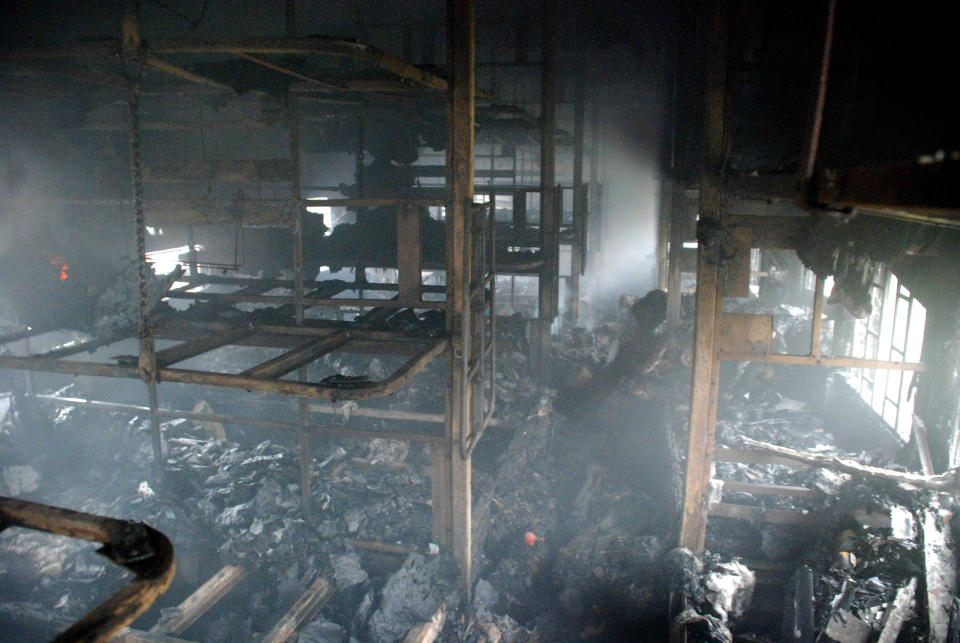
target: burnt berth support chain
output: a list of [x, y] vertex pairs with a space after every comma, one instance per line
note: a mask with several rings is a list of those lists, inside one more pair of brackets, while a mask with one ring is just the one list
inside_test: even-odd
[[155, 481], [160, 482], [163, 476], [163, 451], [162, 436], [158, 416], [157, 365], [154, 336], [150, 316], [148, 296], [148, 269], [146, 243], [146, 228], [144, 206], [142, 149], [140, 126], [139, 85], [144, 63], [144, 54], [141, 40], [138, 5], [136, 0], [125, 0], [123, 5], [121, 58], [124, 74], [128, 80], [128, 103], [130, 119], [129, 142], [138, 267], [138, 316], [137, 333], [139, 342], [138, 375], [147, 385], [150, 408], [151, 438], [153, 453], [153, 473]]
[[12, 526], [17, 526], [102, 543], [99, 553], [132, 572], [136, 577], [57, 637], [54, 641], [108, 641], [124, 627], [149, 608], [158, 597], [164, 593], [172, 580], [175, 570], [173, 547], [168, 539], [160, 532], [142, 523], [99, 516], [0, 496], [0, 531]]

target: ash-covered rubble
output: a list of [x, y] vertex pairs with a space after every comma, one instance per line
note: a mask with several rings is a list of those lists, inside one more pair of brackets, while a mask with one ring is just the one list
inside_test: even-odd
[[679, 483], [677, 431], [684, 421], [680, 400], [689, 383], [688, 326], [673, 332], [662, 327], [664, 298], [656, 292], [632, 305], [620, 318], [601, 319], [592, 330], [565, 329], [554, 346], [556, 397], [516, 432], [497, 460], [480, 474], [475, 472], [474, 543], [478, 580], [475, 593], [476, 622], [462, 635], [469, 641], [586, 640], [663, 640], [669, 636], [668, 604], [671, 588], [668, 557], [678, 514]]
[[[919, 589], [931, 563], [924, 560], [920, 523], [929, 507], [943, 502], [939, 494], [837, 467], [745, 463], [719, 461], [714, 464], [714, 501], [767, 510], [796, 512], [810, 518], [769, 522], [712, 516], [708, 524], [706, 547], [715, 552], [740, 555], [768, 571], [762, 608], [783, 615], [783, 631], [771, 632], [755, 611], [735, 634], [757, 640], [813, 640], [855, 642], [874, 640], [886, 629], [889, 640], [927, 640], [927, 620], [922, 611]], [[831, 396], [845, 389], [839, 375], [812, 383], [801, 379], [821, 376], [788, 367], [741, 372], [729, 387], [722, 389], [717, 425], [717, 445], [750, 449], [759, 443], [790, 446], [792, 450], [822, 458], [825, 464], [843, 459], [895, 473], [918, 468], [915, 444], [905, 444], [871, 424], [871, 431], [862, 431], [857, 406], [846, 399], [844, 413], [837, 413]], [[794, 496], [724, 489], [719, 480], [808, 489]], [[917, 598], [898, 599], [912, 583]], [[891, 636], [893, 614], [904, 621]], [[916, 601], [916, 607], [897, 611], [894, 606]], [[806, 395], [819, 387], [827, 396]], [[803, 324], [803, 314], [793, 318]]]
[[[161, 484], [152, 480], [149, 423], [147, 417], [76, 406], [41, 408], [30, 416], [38, 426], [27, 428], [9, 395], [3, 437], [5, 449], [0, 462], [12, 484], [3, 483], [2, 492], [61, 506], [143, 521], [166, 533], [175, 545], [179, 574], [170, 590], [140, 622], [141, 629], [177, 615], [173, 606], [224, 565], [241, 565], [251, 573], [225, 600], [182, 635], [189, 640], [220, 641], [248, 640], [269, 628], [320, 575], [336, 588], [328, 603], [302, 631], [302, 640], [394, 641], [444, 606], [456, 622], [457, 571], [449, 555], [431, 542], [429, 445], [388, 440], [335, 440], [313, 437], [310, 516], [302, 511], [296, 436], [191, 419], [162, 422], [165, 447], [165, 477]], [[42, 535], [27, 533], [14, 540], [4, 536], [7, 548], [1, 573], [22, 578], [29, 591], [2, 594], [14, 629], [26, 614], [51, 636], [92, 607], [91, 595], [105, 597], [110, 591], [87, 592], [93, 586], [122, 584], [122, 574], [90, 551], [78, 558], [75, 549], [51, 549]], [[495, 433], [512, 434], [513, 426], [549, 415], [551, 392], [534, 384], [522, 368], [504, 367], [498, 373], [500, 423], [485, 450], [491, 459], [501, 446]], [[435, 411], [440, 371], [428, 369], [383, 406], [392, 410]], [[368, 355], [330, 356], [313, 367], [348, 375], [361, 372], [385, 377], [388, 366]], [[338, 403], [330, 422], [396, 429], [407, 423], [352, 416], [353, 403]], [[219, 350], [207, 367], [229, 371], [257, 349]], [[208, 390], [208, 400], [193, 409], [230, 413], [236, 396]], [[258, 414], [276, 418], [288, 411], [281, 402], [254, 395]], [[79, 383], [55, 392], [58, 397], [89, 397]], [[190, 407], [194, 399], [174, 388], [166, 400]], [[24, 559], [24, 552], [33, 552], [36, 565], [6, 562]], [[80, 582], [85, 592], [66, 591]]]
[[[818, 473], [809, 472], [802, 478], [816, 493], [802, 502], [784, 498], [760, 497], [741, 492], [724, 494], [724, 501], [766, 509], [804, 511], [816, 519], [799, 524], [758, 523], [712, 515], [708, 526], [706, 547], [710, 550], [730, 555], [734, 552], [744, 557], [748, 566], [758, 565], [765, 575], [763, 599], [757, 609], [782, 615], [788, 606], [796, 603], [810, 614], [807, 621], [796, 629], [805, 633], [801, 638], [821, 636], [819, 640], [866, 641], [881, 631], [887, 607], [892, 605], [898, 590], [912, 578], [923, 578], [924, 567], [919, 534], [915, 529], [878, 526], [870, 523], [888, 512], [912, 525], [912, 512], [873, 486], [822, 470]], [[763, 641], [778, 641], [790, 631], [772, 632], [762, 614], [753, 612], [734, 633]], [[910, 612], [903, 640], [925, 640], [922, 614]], [[857, 638], [847, 638], [833, 621], [857, 622]], [[812, 591], [803, 592], [795, 574], [802, 566], [809, 574]], [[766, 479], [753, 473], [752, 480]], [[789, 482], [800, 483], [795, 475]], [[869, 516], [861, 510], [869, 507]]]
[[674, 630], [685, 629], [689, 638], [696, 641], [727, 642], [734, 640], [729, 624], [742, 617], [751, 603], [756, 581], [755, 574], [738, 560], [723, 561], [719, 555], [707, 553], [699, 555], [685, 548], [678, 548], [669, 552], [665, 557], [669, 585], [678, 611], [671, 625]]
[[[834, 636], [837, 619], [879, 627], [878, 605], [892, 605], [905, 582], [922, 574], [918, 518], [930, 497], [826, 469], [717, 462], [717, 478], [810, 488], [814, 493], [798, 499], [726, 490], [723, 501], [767, 509], [805, 510], [822, 521], [816, 526], [755, 523], [714, 516], [709, 521], [707, 552], [699, 556], [673, 548], [679, 513], [690, 369], [690, 323], [671, 330], [662, 324], [662, 297], [653, 293], [587, 330], [566, 328], [553, 346], [559, 376], [552, 388], [536, 383], [526, 370], [522, 334], [512, 333], [499, 345], [497, 424], [489, 427], [474, 454], [474, 596], [471, 619], [457, 602], [457, 571], [449, 556], [430, 543], [429, 447], [415, 442], [313, 439], [310, 516], [302, 512], [296, 436], [227, 425], [224, 440], [211, 440], [210, 424], [179, 420], [164, 423], [167, 477], [163, 484], [152, 483], [146, 418], [78, 407], [49, 411], [38, 442], [29, 441], [14, 397], [4, 419], [2, 467], [26, 467], [8, 476], [25, 497], [99, 513], [144, 520], [170, 535], [178, 551], [179, 580], [144, 621], [147, 628], [225, 563], [251, 569], [250, 580], [183, 636], [208, 641], [246, 640], [270, 627], [318, 576], [328, 579], [334, 590], [328, 602], [300, 632], [300, 641], [395, 641], [412, 628], [435, 623], [442, 641], [663, 640], [683, 622], [694, 640], [780, 640], [782, 633], [759, 625], [758, 611], [776, 595], [808, 615], [808, 631]], [[743, 388], [722, 388], [717, 444], [739, 446], [744, 436], [818, 453], [845, 454], [813, 399], [797, 402], [784, 395], [789, 378], [776, 373], [770, 379], [746, 374]], [[74, 619], [89, 607], [87, 588], [121, 582], [117, 572], [91, 552], [51, 560], [47, 545], [3, 535], [2, 543], [17, 552], [34, 551], [33, 576], [20, 562], [16, 577], [47, 579], [1, 601], [19, 614], [43, 609], [60, 619]], [[436, 393], [442, 374], [429, 368], [383, 405], [390, 409], [439, 411]], [[346, 375], [387, 373], [390, 365], [369, 356], [330, 356], [312, 367]], [[912, 518], [913, 531], [865, 528], [850, 511], [887, 509]], [[340, 404], [332, 422], [395, 429], [380, 419], [354, 416], [350, 402]], [[772, 593], [765, 575], [770, 565], [810, 571], [807, 585], [787, 574]], [[892, 468], [890, 456], [863, 448], [854, 451], [859, 461]], [[910, 611], [903, 629], [905, 640], [922, 629], [922, 619]], [[259, 413], [274, 417], [280, 413], [265, 396], [252, 396]], [[228, 412], [234, 398], [212, 395], [208, 404], [218, 412]], [[10, 551], [0, 567], [6, 583], [13, 575]], [[238, 357], [225, 350], [217, 358], [225, 369]], [[776, 395], [754, 395], [754, 379]]]
[[[46, 503], [147, 522], [169, 535], [177, 551], [179, 576], [161, 605], [172, 606], [224, 564], [238, 564], [252, 571], [252, 580], [241, 585], [215, 614], [198, 622], [186, 637], [195, 640], [246, 640], [270, 627], [320, 574], [339, 587], [323, 617], [362, 640], [392, 641], [419, 621], [433, 601], [447, 600], [455, 585], [456, 574], [449, 557], [430, 545], [429, 483], [423, 471], [430, 459], [426, 446], [385, 440], [347, 441], [317, 449], [312, 468], [312, 513], [308, 520], [301, 511], [297, 452], [294, 448], [271, 440], [248, 445], [210, 438], [204, 425], [183, 419], [164, 423], [166, 475], [162, 485], [150, 481], [150, 452], [146, 418], [74, 407], [48, 411], [48, 437], [67, 447], [76, 442], [72, 463], [50, 451], [33, 447], [3, 452], [3, 468], [29, 468], [39, 478], [33, 486], [5, 487], [3, 491]], [[104, 597], [122, 583], [122, 572], [80, 545], [50, 546], [49, 536], [12, 529], [3, 536], [3, 603], [19, 606], [9, 611], [14, 622], [35, 607], [33, 614], [48, 614], [49, 634], [92, 607], [91, 596]], [[410, 556], [359, 549], [353, 543], [401, 543]], [[30, 442], [26, 429], [15, 419], [4, 439]], [[144, 617], [155, 622], [166, 613], [157, 609]]]

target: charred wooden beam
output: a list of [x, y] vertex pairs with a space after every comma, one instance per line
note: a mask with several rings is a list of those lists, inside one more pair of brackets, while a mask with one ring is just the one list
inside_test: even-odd
[[472, 389], [466, 371], [471, 352], [472, 325], [474, 321], [469, 299], [471, 273], [471, 215], [474, 181], [475, 91], [475, 21], [473, 0], [447, 0], [447, 60], [451, 70], [448, 98], [448, 184], [450, 202], [447, 207], [446, 259], [447, 263], [446, 283], [447, 323], [451, 349], [448, 353], [445, 410], [445, 444], [432, 454], [433, 468], [431, 479], [434, 518], [433, 531], [441, 544], [451, 549], [460, 568], [461, 595], [469, 601], [472, 585], [472, 513], [471, 460], [460, 453], [460, 444], [472, 431]]
[[770, 201], [794, 201], [799, 191], [798, 177], [794, 174], [739, 175], [730, 174], [725, 177], [727, 191], [730, 196], [749, 200]]
[[810, 466], [810, 464], [786, 457], [763, 452], [725, 447], [716, 447], [714, 457], [715, 461], [730, 462], [736, 462], [748, 464], [772, 464], [790, 466]]
[[397, 221], [397, 258], [398, 280], [398, 301], [413, 306], [419, 305], [422, 299], [421, 241], [420, 216], [419, 210], [413, 207], [408, 202], [397, 207], [396, 217]]
[[[407, 82], [425, 89], [444, 91], [448, 89], [448, 80], [417, 67], [381, 49], [358, 42], [326, 37], [305, 37], [297, 38], [163, 39], [142, 43], [151, 57], [157, 60], [156, 55], [216, 54], [251, 55], [328, 56], [341, 56], [362, 60]], [[100, 57], [114, 57], [121, 52], [121, 41], [105, 40], [9, 49], [0, 53], [0, 61], [20, 62], [41, 59]], [[138, 41], [134, 47], [124, 43], [123, 48], [132, 50], [139, 49], [142, 44]], [[192, 82], [197, 80], [184, 76], [180, 76]]]
[[917, 578], [913, 577], [907, 583], [899, 588], [893, 602], [886, 611], [884, 615], [883, 627], [877, 643], [896, 643], [897, 639], [904, 624], [913, 617], [916, 602]]
[[169, 62], [149, 53], [148, 53], [142, 56], [142, 61], [144, 65], [150, 68], [186, 81], [204, 86], [209, 88], [232, 93], [236, 91], [233, 87], [222, 83]]
[[725, 137], [725, 112], [727, 92], [726, 62], [728, 41], [727, 32], [728, 6], [724, 0], [715, 0], [711, 5], [711, 24], [708, 34], [708, 50], [703, 109], [705, 142], [700, 177], [700, 219], [698, 225], [698, 263], [696, 301], [696, 319], [689, 419], [683, 512], [678, 545], [697, 551], [703, 550], [705, 541], [707, 517], [707, 498], [714, 447], [719, 371], [717, 355], [717, 326], [723, 308], [720, 275], [721, 265], [718, 248], [704, 244], [712, 229], [723, 222], [726, 216], [720, 173], [726, 156]]
[[371, 551], [401, 555], [408, 555], [416, 551], [416, 548], [403, 545], [394, 544], [377, 541], [360, 541], [355, 539], [351, 539], [351, 544], [356, 548]]
[[20, 62], [34, 60], [66, 58], [116, 58], [121, 52], [121, 42], [117, 40], [90, 40], [88, 41], [61, 43], [32, 47], [6, 48], [0, 51], [0, 62]]
[[[234, 119], [232, 120], [215, 120], [147, 121], [141, 122], [141, 130], [160, 131], [175, 131], [208, 129], [215, 130], [225, 129], [246, 130], [265, 130], [277, 127], [278, 124], [269, 119]], [[12, 130], [29, 129], [37, 129], [57, 131], [125, 131], [129, 126], [122, 122], [101, 122], [65, 123], [53, 120], [32, 120], [3, 123], [4, 128]], [[61, 202], [98, 204], [105, 203], [116, 204], [118, 199], [86, 199], [82, 198], [54, 199], [47, 197], [31, 197], [30, 201], [39, 202]], [[283, 163], [282, 160], [252, 161], [257, 164]], [[234, 163], [238, 161], [211, 161], [211, 166], [215, 167], [225, 163]], [[145, 172], [150, 172], [149, 167], [164, 167], [164, 165], [154, 166], [145, 163]], [[184, 167], [197, 167], [193, 164], [184, 164]], [[149, 92], [143, 91], [140, 95], [147, 95]]]
[[115, 637], [111, 639], [111, 643], [192, 643], [183, 639], [161, 634], [154, 634], [147, 632], [130, 628], [125, 628]]
[[[255, 326], [258, 336], [279, 336], [292, 337], [309, 336], [314, 337], [327, 336], [335, 332], [349, 331], [355, 341], [379, 342], [386, 346], [395, 345], [413, 345], [419, 350], [428, 344], [432, 344], [434, 339], [413, 333], [400, 331], [357, 328], [352, 323], [319, 320], [307, 320], [304, 326], [281, 325], [269, 323]], [[195, 338], [197, 333], [225, 332], [235, 328], [235, 324], [219, 321], [176, 321], [161, 327], [161, 336], [177, 339], [182, 333]], [[286, 346], [290, 344], [255, 343], [251, 340], [250, 345], [279, 346]], [[318, 325], [306, 325], [313, 321]], [[396, 352], [388, 349], [384, 352]]]
[[26, 328], [26, 329], [1, 337], [0, 338], [0, 345], [16, 342], [49, 332], [50, 329], [40, 328]]
[[809, 524], [818, 522], [820, 520], [816, 515], [793, 510], [774, 510], [756, 506], [750, 506], [728, 503], [719, 503], [710, 508], [711, 515], [757, 522], [762, 522], [774, 524]]
[[[709, 509], [711, 515], [757, 522], [763, 522], [773, 524], [816, 524], [824, 521], [824, 517], [818, 514], [792, 510], [776, 510], [766, 509], [760, 506], [751, 506], [720, 502]], [[851, 512], [855, 520], [862, 524], [878, 528], [890, 528], [890, 518], [888, 514], [880, 513], [871, 513], [861, 510]]]
[[776, 354], [759, 355], [746, 352], [723, 352], [718, 355], [722, 361], [766, 362], [764, 363], [822, 366], [833, 368], [868, 368], [909, 371], [923, 371], [927, 368], [923, 363], [911, 362], [898, 362], [847, 357], [817, 357], [806, 355]]
[[724, 491], [744, 492], [756, 495], [779, 495], [795, 497], [810, 497], [814, 495], [813, 491], [805, 487], [769, 484], [745, 482], [729, 480], [722, 480]]
[[416, 625], [409, 630], [403, 640], [403, 643], [432, 643], [437, 640], [443, 629], [446, 618], [446, 606], [442, 604], [434, 613], [429, 621]]
[[849, 208], [898, 219], [939, 224], [954, 227], [960, 226], [960, 161], [947, 160], [939, 162], [893, 166], [819, 170], [815, 176], [815, 187], [812, 198], [815, 203], [831, 208]]
[[950, 524], [953, 512], [934, 506], [927, 508], [923, 513], [922, 530], [928, 628], [928, 641], [940, 643], [947, 641], [950, 633], [957, 584], [955, 559]]
[[358, 42], [326, 37], [305, 37], [301, 38], [244, 38], [177, 40], [158, 40], [147, 43], [150, 51], [157, 54], [196, 54], [213, 53], [230, 54], [311, 56], [326, 55], [350, 57], [368, 62], [391, 74], [423, 88], [444, 91], [448, 89], [447, 80], [410, 64], [391, 54], [375, 47]]
[[574, 95], [574, 137], [573, 198], [573, 237], [571, 247], [571, 272], [568, 284], [568, 312], [575, 326], [579, 319], [581, 278], [585, 265], [586, 252], [587, 210], [587, 200], [586, 187], [583, 183], [585, 99], [584, 65], [582, 61], [577, 65]]
[[446, 350], [445, 342], [438, 341], [406, 362], [388, 378], [378, 383], [371, 383], [358, 388], [347, 387], [334, 384], [314, 383], [275, 379], [263, 379], [248, 376], [166, 368], [159, 371], [163, 381], [221, 386], [313, 398], [342, 400], [347, 399], [368, 399], [390, 395], [401, 388], [431, 361]]
[[282, 74], [304, 81], [323, 89], [338, 91], [342, 91], [345, 87], [340, 83], [336, 83], [307, 76], [289, 68], [275, 63], [258, 56], [242, 53], [239, 57]]
[[773, 454], [792, 460], [814, 466], [819, 466], [870, 479], [905, 484], [928, 490], [947, 490], [955, 488], [957, 484], [956, 470], [941, 474], [929, 476], [915, 473], [896, 471], [862, 464], [850, 459], [809, 453], [748, 438], [739, 438], [744, 445], [763, 453]]

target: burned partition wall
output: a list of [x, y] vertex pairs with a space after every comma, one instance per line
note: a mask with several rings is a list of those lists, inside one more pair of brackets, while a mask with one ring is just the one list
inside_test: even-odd
[[951, 85], [943, 81], [953, 73], [954, 49], [952, 27], [948, 6], [930, 2], [909, 11], [880, 3], [857, 0], [837, 3], [834, 45], [823, 125], [822, 144], [819, 159], [824, 167], [875, 167], [917, 162], [920, 157], [941, 154], [950, 158], [960, 147], [960, 128], [950, 107]]
[[[832, 37], [821, 132], [815, 153], [818, 169], [873, 168], [916, 163], [919, 158], [951, 159], [960, 146], [960, 130], [952, 113], [949, 84], [943, 80], [952, 76], [953, 42], [948, 6], [929, 3], [912, 11], [862, 0], [837, 3], [830, 29]], [[786, 2], [770, 3], [757, 0], [730, 3], [728, 22], [730, 64], [728, 68], [730, 149], [729, 170], [741, 174], [794, 172], [798, 169], [822, 59], [830, 3]]]

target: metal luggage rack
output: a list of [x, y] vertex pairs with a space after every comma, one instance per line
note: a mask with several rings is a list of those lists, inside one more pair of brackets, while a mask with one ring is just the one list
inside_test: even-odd
[[[434, 433], [341, 429], [341, 435], [436, 441], [433, 456], [434, 536], [441, 545], [451, 548], [460, 564], [467, 595], [472, 574], [469, 520], [470, 454], [493, 411], [493, 329], [483, 312], [488, 305], [492, 316], [493, 262], [479, 270], [472, 211], [475, 101], [491, 96], [474, 86], [473, 16], [467, 3], [454, 3], [457, 10], [448, 14], [452, 61], [448, 80], [369, 46], [340, 39], [297, 36], [293, 4], [288, 5], [287, 37], [202, 40], [151, 40], [142, 38], [136, 1], [123, 2], [120, 39], [0, 49], [0, 71], [26, 67], [76, 83], [98, 86], [110, 100], [125, 97], [130, 119], [104, 124], [109, 129], [128, 129], [132, 191], [110, 201], [130, 210], [135, 223], [139, 297], [136, 330], [59, 347], [41, 354], [0, 355], [0, 367], [27, 371], [27, 393], [34, 393], [32, 371], [144, 380], [148, 392], [155, 479], [162, 480], [164, 460], [160, 417], [171, 417], [159, 404], [159, 383], [185, 383], [294, 396], [299, 406], [299, 423], [263, 422], [264, 427], [298, 431], [302, 472], [309, 469], [311, 434], [327, 428], [309, 424], [310, 412], [328, 413], [330, 405], [311, 403], [311, 399], [356, 400], [391, 395], [440, 355], [446, 355], [445, 412], [434, 414], [371, 407], [352, 414], [379, 418], [438, 423], [444, 428]], [[364, 293], [377, 290], [397, 293], [393, 298], [350, 297], [351, 283], [307, 281], [304, 273], [303, 212], [309, 201], [301, 184], [299, 104], [316, 92], [345, 105], [364, 105], [364, 96], [398, 98], [414, 92], [449, 100], [448, 175], [443, 203], [446, 208], [445, 298], [437, 302], [435, 286], [424, 286], [421, 271], [420, 205], [416, 199], [352, 199], [323, 201], [323, 206], [364, 207], [395, 206], [398, 226], [397, 284], [365, 284]], [[290, 161], [276, 167], [243, 163], [220, 167], [205, 157], [201, 169], [234, 182], [239, 175], [291, 183], [289, 199], [167, 199], [144, 196], [144, 185], [157, 177], [144, 162], [141, 130], [203, 130], [208, 121], [150, 123], [141, 119], [140, 96], [171, 87], [179, 92], [186, 83], [205, 93], [250, 90], [254, 95], [286, 97], [275, 121], [287, 125]], [[177, 319], [177, 315], [155, 314], [147, 300], [148, 272], [146, 238], [148, 224], [176, 226], [215, 225], [286, 227], [293, 232], [293, 294], [266, 294], [278, 285], [267, 281], [235, 283], [242, 288], [231, 293], [190, 292], [212, 277], [198, 277], [171, 292], [170, 297], [206, 300], [212, 310], [244, 301], [270, 305], [247, 316], [252, 322]], [[377, 382], [337, 378], [306, 382], [308, 364], [335, 349], [410, 356], [393, 374]], [[177, 367], [181, 362], [229, 345], [257, 345], [287, 349], [280, 355], [237, 374]], [[402, 309], [444, 311], [443, 331], [429, 336], [391, 330], [385, 321]], [[133, 337], [140, 345], [136, 355], [103, 362], [76, 359], [77, 354]], [[315, 306], [367, 310], [360, 325], [308, 319], [303, 312]], [[234, 88], [226, 72], [241, 66], [256, 87]], [[264, 120], [221, 121], [211, 127], [262, 128]], [[0, 345], [42, 334], [50, 329], [27, 329], [0, 339]], [[49, 78], [23, 81], [28, 88], [48, 86]], [[84, 201], [84, 196], [68, 194], [62, 200], [66, 205]], [[156, 339], [180, 341], [170, 348], [156, 346]], [[309, 500], [309, 477], [300, 484], [305, 501]], [[84, 400], [88, 404], [108, 407], [112, 403]], [[102, 124], [76, 123], [80, 130]], [[179, 181], [191, 172], [173, 173]], [[95, 198], [84, 205], [102, 206]]]

